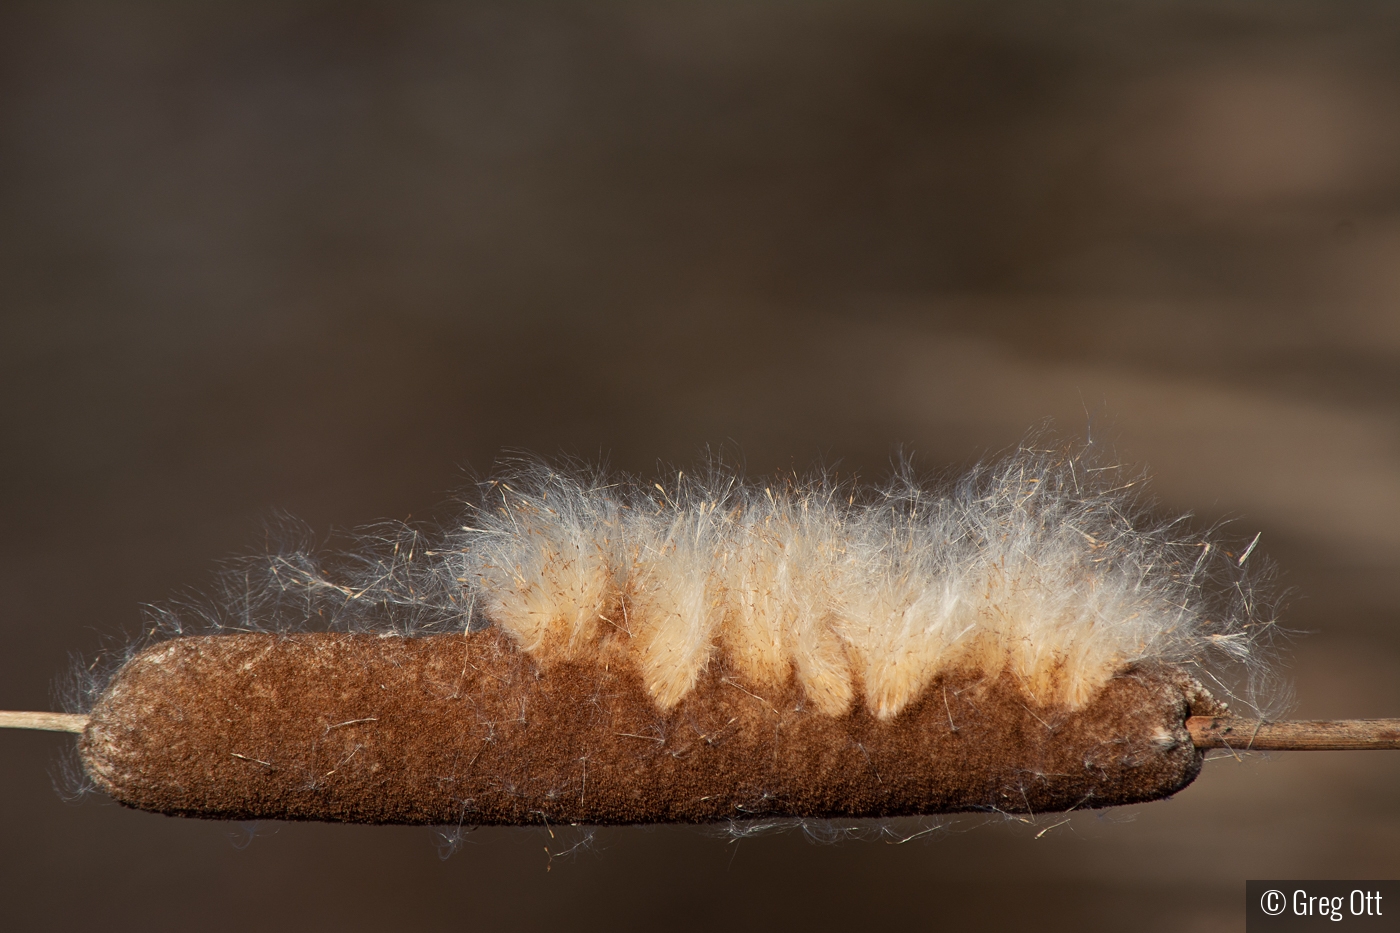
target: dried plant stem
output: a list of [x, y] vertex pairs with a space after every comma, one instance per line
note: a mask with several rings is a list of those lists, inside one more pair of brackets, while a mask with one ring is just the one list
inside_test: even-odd
[[[1400, 749], [1400, 719], [1271, 722], [1266, 720], [1226, 717], [1195, 716], [1187, 719], [1186, 725], [1195, 746], [1204, 749], [1224, 748], [1238, 751], [1261, 750], [1345, 750]], [[0, 728], [29, 729], [60, 732], [81, 733], [89, 721], [87, 715], [32, 711], [0, 711]]]
[[46, 712], [0, 711], [0, 728], [26, 729], [61, 732], [82, 733], [87, 725], [88, 715]]
[[1225, 717], [1196, 716], [1188, 718], [1186, 724], [1195, 745], [1202, 749], [1223, 748], [1237, 751], [1260, 750], [1355, 750], [1400, 748], [1400, 719], [1312, 721], [1289, 721], [1273, 722], [1265, 720]]

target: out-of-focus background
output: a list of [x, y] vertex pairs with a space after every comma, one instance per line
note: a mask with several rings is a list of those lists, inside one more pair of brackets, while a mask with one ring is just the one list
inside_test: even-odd
[[[1150, 469], [1162, 507], [1253, 536], [1284, 573], [1297, 717], [1400, 716], [1400, 10], [1393, 3], [1213, 2], [1196, 3], [130, 4], [6, 3], [0, 18], [0, 708], [49, 709], [54, 675], [140, 623], [139, 605], [212, 580], [216, 559], [257, 546], [263, 519], [284, 510], [325, 531], [379, 519], [441, 516], [450, 492], [512, 450], [581, 455], [641, 473], [725, 446], [757, 474], [824, 463], [878, 477], [901, 447], [929, 470], [956, 470], [1012, 446], [1045, 418]], [[1245, 878], [1400, 878], [1400, 753], [1311, 753], [1216, 761], [1174, 801], [1030, 824], [962, 820], [912, 842], [815, 845], [794, 834], [733, 841], [696, 829], [609, 829], [569, 857], [569, 834], [481, 829], [443, 861], [429, 830], [270, 824], [258, 830], [133, 813], [99, 798], [62, 802], [49, 778], [66, 736], [0, 733], [0, 912], [10, 930], [929, 928], [1241, 930]]]

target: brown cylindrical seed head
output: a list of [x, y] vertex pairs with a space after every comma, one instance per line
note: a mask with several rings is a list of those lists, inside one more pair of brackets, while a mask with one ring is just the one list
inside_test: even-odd
[[858, 705], [843, 717], [826, 716], [806, 707], [795, 683], [782, 693], [757, 691], [716, 660], [695, 690], [670, 712], [659, 711], [632, 670], [589, 663], [539, 667], [494, 629], [476, 633], [412, 638], [328, 633], [230, 635], [182, 638], [154, 645], [127, 662], [95, 707], [80, 746], [86, 770], [98, 786], [126, 805], [169, 814], [214, 818], [324, 820], [369, 823], [471, 824], [700, 822], [761, 817], [880, 817], [961, 811], [1043, 812], [1133, 803], [1168, 796], [1194, 780], [1202, 760], [1183, 724], [1189, 714], [1222, 712], [1191, 680], [1168, 668], [1132, 668], [1113, 679], [1089, 705], [1074, 712], [1037, 706], [1010, 677], [945, 676], [891, 722], [879, 721]]

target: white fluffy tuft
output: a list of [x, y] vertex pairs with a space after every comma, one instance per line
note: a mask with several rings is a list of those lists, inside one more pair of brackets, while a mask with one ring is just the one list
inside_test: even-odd
[[930, 491], [904, 471], [882, 489], [861, 488], [822, 477], [755, 486], [719, 469], [698, 479], [680, 475], [667, 486], [581, 479], [538, 465], [492, 487], [500, 502], [458, 541], [463, 578], [478, 589], [487, 616], [543, 663], [587, 657], [631, 657], [659, 706], [671, 708], [691, 689], [713, 656], [723, 654], [740, 676], [759, 687], [781, 687], [794, 676], [814, 709], [833, 716], [844, 713], [858, 693], [879, 718], [894, 718], [941, 673], [970, 669], [994, 676], [1009, 671], [1038, 704], [1083, 705], [1113, 674], [1136, 662], [1192, 663], [1217, 648], [1246, 661], [1261, 624], [1249, 617], [1247, 603], [1217, 615], [1201, 585], [1213, 545], [1198, 538], [1179, 538], [1178, 522], [1146, 527], [1132, 502], [1132, 483], [1110, 486], [1114, 471], [1093, 468], [1078, 457], [1026, 449], [992, 469], [978, 470], [944, 494]]

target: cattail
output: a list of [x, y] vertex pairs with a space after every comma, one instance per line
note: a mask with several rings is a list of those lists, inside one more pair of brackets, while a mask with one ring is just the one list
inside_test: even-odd
[[1396, 747], [1396, 724], [1292, 725], [1237, 719], [1200, 684], [1258, 683], [1272, 622], [1250, 585], [1246, 558], [1174, 521], [1151, 521], [1132, 482], [1073, 453], [1026, 449], [941, 491], [918, 483], [906, 470], [880, 488], [822, 476], [749, 483], [721, 468], [653, 483], [531, 464], [488, 482], [455, 530], [434, 536], [395, 526], [330, 567], [306, 548], [276, 553], [230, 571], [224, 597], [202, 620], [168, 609], [158, 619], [161, 634], [89, 687], [87, 708], [71, 714], [9, 714], [0, 723], [79, 731], [82, 764], [91, 783], [127, 805], [183, 816], [444, 824], [704, 822], [765, 817], [879, 817], [961, 811], [1040, 812], [1109, 806], [1166, 797], [1194, 780], [1207, 747]]

